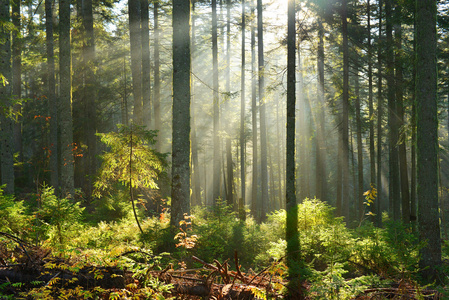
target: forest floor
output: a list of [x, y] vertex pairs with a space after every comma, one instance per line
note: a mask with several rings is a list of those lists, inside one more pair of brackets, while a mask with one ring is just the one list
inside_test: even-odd
[[[17, 243], [17, 247], [12, 250], [8, 250], [0, 244], [0, 299], [193, 299], [283, 299], [281, 291], [287, 289], [287, 282], [274, 275], [265, 268], [258, 272], [244, 273], [239, 269], [237, 253], [235, 254], [233, 272], [227, 260], [221, 263], [217, 260], [209, 263], [194, 256], [190, 259], [203, 266], [195, 269], [173, 269], [173, 265], [169, 264], [162, 270], [154, 270], [150, 267], [131, 271], [125, 268], [88, 265], [81, 263], [83, 258], [75, 255], [68, 257], [52, 254], [51, 250], [29, 245], [13, 236], [1, 233]], [[369, 287], [350, 299], [445, 299], [438, 291], [418, 287], [409, 281], [392, 282], [388, 287]], [[303, 282], [302, 287], [308, 296], [304, 299], [344, 299], [339, 297], [323, 298], [314, 294], [307, 282]], [[120, 255], [125, 256], [136, 254], [140, 250], [133, 250]], [[335, 286], [335, 290], [332, 294], [337, 296], [339, 287]], [[14, 260], [14, 264], [6, 263]]]

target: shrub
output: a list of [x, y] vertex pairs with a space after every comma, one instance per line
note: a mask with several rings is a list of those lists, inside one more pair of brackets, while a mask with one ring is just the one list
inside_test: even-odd
[[16, 201], [13, 195], [7, 195], [3, 193], [4, 185], [0, 187], [0, 219], [2, 220], [0, 223], [0, 231], [20, 236], [24, 235], [29, 234], [29, 230], [32, 218], [26, 214], [26, 208], [23, 201]]

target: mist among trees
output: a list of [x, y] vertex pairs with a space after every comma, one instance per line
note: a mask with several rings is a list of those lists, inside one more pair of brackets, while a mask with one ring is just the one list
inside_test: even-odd
[[[200, 266], [218, 273], [222, 279], [213, 284], [231, 284], [230, 277], [249, 285], [261, 274], [271, 274], [274, 284], [263, 279], [249, 292], [252, 296], [295, 299], [356, 299], [365, 293], [373, 296], [404, 282], [404, 296], [428, 297], [419, 287], [431, 282], [429, 295], [447, 296], [449, 213], [449, 80], [449, 5], [446, 1], [378, 0], [217, 0], [41, 1], [2, 0], [0, 11], [0, 177], [1, 181], [0, 216], [6, 221], [0, 225], [0, 297], [50, 297], [74, 291], [69, 283], [48, 289], [45, 284], [14, 290], [8, 283], [15, 266], [11, 254], [18, 243], [25, 253], [18, 265], [32, 259], [30, 244], [66, 257], [70, 248], [93, 256], [107, 266], [131, 268], [138, 286], [127, 289], [137, 297], [176, 297], [183, 294], [164, 277], [150, 273], [149, 264], [162, 270], [168, 265], [183, 270]], [[244, 288], [230, 287], [229, 298], [243, 297]], [[108, 286], [97, 295], [113, 298]], [[50, 273], [60, 268], [58, 264], [45, 267]], [[83, 267], [89, 268], [96, 263], [85, 260]], [[156, 279], [168, 285], [154, 288]], [[389, 291], [394, 298], [400, 288]], [[68, 258], [63, 263], [74, 266]]]

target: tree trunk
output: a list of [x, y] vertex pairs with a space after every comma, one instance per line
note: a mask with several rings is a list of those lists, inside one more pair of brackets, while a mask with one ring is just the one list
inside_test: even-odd
[[53, 22], [53, 0], [45, 0], [46, 30], [46, 41], [47, 63], [47, 94], [50, 116], [51, 116], [50, 123], [50, 149], [51, 153], [50, 160], [50, 168], [51, 172], [50, 179], [51, 184], [55, 191], [59, 191], [59, 178], [58, 163], [59, 159], [58, 142], [58, 107], [56, 97], [55, 64], [54, 51]]
[[[229, 126], [227, 132], [226, 143], [227, 177], [227, 205], [232, 206], [236, 209], [233, 192], [234, 182], [234, 172], [232, 156], [232, 150], [231, 135], [234, 134], [230, 131], [232, 126]], [[226, 29], [227, 27], [226, 36], [226, 93], [231, 93], [230, 74], [231, 64], [230, 60], [231, 56], [231, 25], [231, 0], [227, 0], [226, 5], [227, 14], [226, 15]], [[230, 98], [227, 99], [227, 106], [231, 105], [230, 104]]]
[[65, 197], [74, 195], [74, 169], [73, 142], [72, 106], [71, 73], [71, 64], [70, 9], [70, 0], [60, 0], [59, 7], [59, 49], [60, 47], [59, 61], [60, 93], [59, 108], [61, 139], [61, 165], [60, 169], [61, 175], [60, 181], [62, 196]]
[[377, 202], [375, 206], [375, 221], [377, 226], [380, 227], [382, 223], [382, 210], [383, 206], [382, 204], [383, 200], [382, 196], [383, 192], [382, 181], [382, 128], [383, 108], [382, 85], [382, 39], [382, 16], [383, 8], [382, 0], [379, 0], [379, 31], [378, 38], [379, 40], [377, 57], [378, 71], [378, 83], [377, 85], [378, 93], [377, 97], [378, 99], [377, 132], [377, 180], [376, 178], [377, 186]]
[[[202, 205], [200, 183], [200, 170], [198, 154], [198, 145], [196, 128], [195, 123], [195, 101], [194, 95], [195, 95], [193, 82], [192, 81], [191, 90], [191, 108], [192, 112], [191, 125], [191, 140], [192, 162], [192, 176], [193, 174], [192, 186], [191, 205]], [[192, 33], [191, 46], [191, 56], [194, 57], [196, 49], [195, 29], [196, 31], [195, 22], [196, 17], [194, 12], [196, 0], [192, 0], [192, 22], [191, 29]], [[193, 72], [193, 63], [191, 67]]]
[[[402, 131], [402, 136], [399, 142], [398, 150], [400, 173], [400, 186], [402, 210], [402, 222], [407, 225], [410, 221], [410, 198], [408, 177], [408, 173], [406, 151], [406, 143], [407, 139], [405, 130]], [[402, 51], [402, 31], [401, 24], [396, 24], [395, 28], [396, 56], [395, 54], [396, 81], [395, 85], [396, 89], [396, 95], [398, 128], [401, 128], [404, 124], [404, 110], [403, 87], [403, 69], [402, 62], [403, 58]], [[397, 20], [401, 20], [401, 9], [399, 5], [395, 11]]]
[[364, 199], [363, 195], [364, 191], [364, 187], [363, 160], [363, 154], [362, 131], [362, 124], [361, 111], [360, 94], [359, 71], [358, 61], [355, 69], [355, 99], [356, 121], [357, 143], [357, 165], [358, 169], [357, 171], [358, 175], [357, 176], [358, 180], [357, 185], [357, 192], [355, 204], [358, 209], [360, 221], [364, 216]]
[[438, 129], [437, 106], [437, 39], [436, 26], [437, 4], [435, 0], [420, 1], [416, 0], [416, 40], [417, 44], [416, 55], [416, 88], [417, 110], [417, 186], [418, 208], [419, 232], [420, 240], [427, 243], [420, 250], [421, 259], [420, 263], [421, 275], [430, 282], [438, 278], [436, 272], [441, 263], [441, 247], [438, 194]]
[[389, 144], [389, 207], [395, 221], [400, 219], [400, 192], [398, 152], [397, 146], [398, 142], [398, 130], [397, 109], [395, 97], [394, 62], [393, 43], [393, 38], [392, 33], [393, 29], [392, 10], [392, 0], [386, 0], [386, 37], [387, 41], [386, 51], [387, 49], [386, 56], [387, 66], [386, 71], [387, 87], [388, 109]]
[[143, 114], [142, 91], [142, 54], [141, 31], [141, 16], [139, 0], [129, 0], [128, 3], [129, 25], [130, 44], [131, 60], [131, 68], [133, 88], [134, 103], [133, 118], [133, 122], [138, 125], [143, 125]]
[[242, 0], [242, 42], [241, 57], [242, 61], [241, 66], [241, 103], [240, 126], [240, 160], [241, 194], [242, 204], [244, 207], [246, 197], [245, 193], [246, 189], [246, 169], [245, 165], [246, 159], [246, 151], [245, 128], [246, 94], [245, 82], [246, 78], [245, 74], [246, 60], [246, 31], [246, 4], [245, 0]]
[[219, 92], [218, 69], [218, 49], [217, 16], [217, 4], [216, 0], [212, 0], [212, 39], [213, 73], [213, 147], [214, 151], [213, 166], [213, 196], [214, 206], [220, 195], [221, 172], [220, 157], [220, 141], [219, 137], [220, 123], [220, 113]]
[[[370, 178], [369, 182], [375, 185], [376, 183], [375, 146], [374, 120], [373, 90], [373, 73], [372, 69], [373, 65], [372, 56], [373, 54], [371, 40], [371, 7], [370, 0], [367, 0], [367, 17], [368, 47], [368, 83], [369, 87], [368, 96], [369, 118], [369, 150], [370, 172]], [[375, 201], [377, 202], [377, 198]]]
[[251, 200], [252, 198], [251, 209], [252, 213], [255, 219], [259, 221], [260, 211], [260, 202], [258, 199], [258, 150], [257, 151], [258, 145], [257, 114], [258, 110], [257, 105], [256, 82], [256, 63], [255, 40], [256, 35], [255, 30], [255, 9], [254, 0], [251, 0], [251, 14], [252, 18], [251, 31], [251, 85], [252, 89], [251, 93], [252, 113], [252, 193]]
[[268, 212], [269, 199], [268, 192], [268, 175], [267, 142], [266, 115], [265, 83], [264, 45], [263, 36], [263, 11], [262, 0], [257, 0], [257, 26], [258, 48], [258, 73], [259, 87], [258, 94], [259, 98], [260, 126], [260, 138], [261, 160], [261, 202], [261, 210], [260, 221], [264, 221]]
[[142, 54], [142, 88], [143, 122], [142, 124], [146, 125], [148, 129], [151, 125], [151, 106], [150, 73], [151, 68], [150, 63], [150, 50], [149, 27], [149, 4], [148, 0], [140, 0], [140, 7], [141, 15], [140, 13], [141, 23], [141, 47]]
[[87, 174], [84, 189], [85, 193], [89, 196], [92, 194], [93, 184], [93, 179], [96, 174], [97, 169], [96, 164], [96, 112], [96, 101], [97, 95], [95, 73], [95, 41], [94, 36], [93, 13], [92, 0], [83, 0], [83, 25], [86, 37], [86, 42], [83, 49], [83, 53], [85, 69], [84, 97], [85, 109], [87, 116], [85, 124], [85, 130], [87, 149], [85, 157], [85, 174]]
[[300, 267], [299, 256], [300, 247], [298, 227], [298, 207], [296, 203], [295, 174], [295, 134], [296, 86], [296, 63], [295, 59], [296, 53], [295, 49], [296, 43], [295, 0], [288, 0], [288, 13], [287, 60], [287, 108], [286, 112], [287, 116], [286, 139], [286, 201], [287, 215], [286, 230], [287, 252], [287, 262], [289, 282], [288, 285], [288, 293], [286, 299], [303, 299], [300, 283]]
[[160, 152], [162, 152], [161, 143], [161, 123], [160, 100], [160, 84], [161, 86], [160, 77], [160, 42], [159, 13], [159, 0], [155, 0], [154, 3], [153, 13], [154, 23], [154, 85], [153, 90], [154, 94], [153, 99], [154, 121], [154, 127], [158, 132], [158, 138], [156, 144], [156, 149]]
[[[14, 162], [13, 155], [14, 151], [13, 128], [13, 121], [11, 117], [2, 112], [0, 118], [0, 135], [1, 141], [0, 146], [1, 150], [0, 154], [1, 166], [0, 164], [1, 174], [1, 183], [6, 185], [4, 191], [8, 194], [14, 194]], [[12, 72], [11, 67], [11, 33], [4, 25], [0, 30], [0, 35], [2, 42], [0, 45], [0, 57], [3, 57], [0, 61], [0, 74], [4, 77], [0, 85], [0, 103], [3, 107], [8, 108], [12, 106], [11, 99], [12, 92], [11, 87]], [[0, 5], [0, 21], [4, 24], [10, 21], [10, 11], [9, 1], [2, 1]]]
[[318, 122], [316, 122], [317, 134], [316, 143], [316, 197], [323, 201], [327, 201], [326, 193], [327, 191], [326, 161], [325, 140], [325, 120], [324, 113], [325, 109], [324, 88], [324, 29], [323, 22], [320, 16], [318, 16], [318, 41], [317, 62], [318, 78], [317, 93], [318, 97], [317, 106], [317, 118]]
[[190, 169], [189, 165], [190, 159], [190, 76], [191, 67], [190, 46], [190, 1], [180, 0], [173, 0], [173, 63], [173, 120], [172, 165], [172, 195], [171, 217], [170, 224], [175, 227], [179, 226], [179, 221], [184, 220], [184, 214], [190, 214]]
[[[22, 44], [20, 35], [21, 29], [21, 0], [15, 0], [11, 2], [12, 4], [12, 22], [16, 30], [12, 32], [12, 68], [13, 72], [12, 85], [12, 94], [15, 99], [22, 99], [22, 82], [21, 78], [22, 74]], [[14, 125], [14, 152], [18, 154], [18, 158], [19, 162], [23, 162], [22, 135], [22, 117], [20, 116], [21, 110], [21, 105], [15, 104], [14, 110], [17, 115], [17, 119]]]
[[343, 94], [342, 131], [341, 135], [342, 141], [342, 164], [341, 168], [342, 176], [342, 214], [345, 218], [346, 222], [349, 222], [349, 205], [350, 207], [349, 198], [349, 53], [348, 32], [347, 9], [348, 7], [347, 0], [343, 0], [342, 15], [341, 14], [342, 22], [343, 46]]

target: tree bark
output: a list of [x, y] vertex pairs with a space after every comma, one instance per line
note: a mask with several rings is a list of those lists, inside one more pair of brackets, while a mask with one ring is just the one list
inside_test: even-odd
[[259, 100], [259, 110], [260, 116], [259, 120], [260, 124], [260, 138], [261, 160], [260, 167], [261, 165], [261, 197], [260, 201], [261, 205], [261, 210], [260, 221], [264, 221], [268, 212], [269, 201], [268, 190], [268, 177], [267, 140], [266, 117], [265, 81], [264, 43], [263, 36], [263, 11], [262, 0], [257, 0], [257, 18], [258, 64], [258, 74], [259, 88], [258, 92]]
[[[12, 68], [13, 72], [12, 85], [12, 94], [15, 99], [21, 99], [22, 95], [22, 82], [21, 78], [22, 74], [22, 43], [20, 35], [21, 29], [21, 0], [15, 0], [11, 1], [12, 5], [12, 22], [16, 30], [12, 32]], [[17, 114], [16, 121], [14, 124], [14, 152], [18, 153], [18, 160], [23, 163], [22, 135], [22, 117], [20, 116], [21, 110], [21, 104], [15, 104], [14, 111]]]
[[316, 122], [317, 134], [316, 143], [317, 141], [316, 150], [316, 197], [323, 201], [327, 201], [326, 193], [327, 189], [326, 163], [325, 138], [325, 121], [324, 112], [325, 108], [324, 89], [324, 28], [321, 16], [317, 16], [318, 24], [318, 41], [317, 62], [318, 78], [317, 93], [318, 97], [317, 106], [317, 118], [318, 122]]
[[133, 122], [138, 125], [143, 125], [143, 114], [142, 91], [142, 54], [141, 31], [141, 13], [139, 0], [129, 0], [128, 3], [129, 27], [131, 59], [131, 68], [133, 88], [134, 103], [133, 118]]
[[369, 0], [367, 2], [367, 20], [368, 42], [368, 89], [369, 89], [368, 93], [369, 125], [369, 150], [370, 172], [370, 180], [369, 182], [375, 185], [376, 181], [375, 148], [374, 116], [373, 91], [373, 63], [372, 58], [373, 52], [371, 40], [371, 4]]
[[417, 116], [417, 186], [418, 208], [419, 232], [420, 240], [427, 243], [420, 250], [421, 258], [420, 262], [421, 274], [425, 279], [432, 281], [437, 278], [437, 269], [441, 264], [441, 247], [438, 194], [438, 129], [437, 106], [437, 40], [436, 25], [437, 5], [436, 0], [416, 1], [416, 40], [417, 44], [416, 55], [416, 82]]
[[382, 83], [382, 39], [382, 23], [383, 1], [379, 0], [379, 31], [378, 38], [379, 40], [377, 56], [378, 73], [377, 94], [378, 101], [377, 108], [378, 106], [377, 125], [377, 180], [376, 178], [377, 185], [377, 189], [378, 193], [377, 202], [375, 206], [375, 221], [377, 226], [380, 227], [382, 223], [382, 203], [384, 199], [382, 197], [383, 192], [382, 181], [382, 130], [383, 108]]
[[[402, 136], [398, 142], [399, 143], [398, 147], [400, 182], [401, 200], [402, 208], [402, 222], [407, 225], [410, 221], [410, 194], [409, 189], [408, 174], [406, 150], [406, 143], [407, 139], [405, 130], [402, 130]], [[395, 43], [397, 48], [395, 57], [396, 79], [396, 95], [398, 128], [402, 128], [404, 125], [404, 110], [403, 87], [403, 70], [402, 61], [404, 58], [402, 54], [402, 31], [401, 24], [395, 24]], [[398, 5], [395, 10], [397, 20], [401, 20], [401, 9]]]
[[70, 14], [70, 0], [60, 0], [59, 7], [59, 49], [60, 47], [59, 61], [60, 93], [59, 108], [61, 139], [61, 165], [60, 169], [61, 175], [60, 181], [62, 197], [72, 197], [74, 194], [74, 167], [73, 144], [72, 104], [71, 75], [71, 59]]
[[255, 39], [256, 35], [255, 30], [255, 7], [254, 0], [251, 0], [251, 14], [252, 18], [251, 31], [251, 86], [252, 89], [251, 94], [252, 124], [252, 182], [251, 211], [255, 219], [258, 220], [260, 215], [260, 204], [258, 200], [258, 149], [258, 145], [257, 114], [258, 110], [257, 106], [256, 81], [256, 62]]
[[398, 131], [397, 108], [395, 96], [394, 62], [393, 43], [393, 39], [392, 0], [386, 0], [385, 11], [386, 9], [386, 58], [387, 66], [386, 70], [387, 88], [388, 110], [389, 143], [389, 203], [390, 213], [392, 213], [394, 220], [400, 220], [400, 191], [399, 170], [398, 151], [397, 147], [398, 141]]
[[85, 110], [87, 116], [85, 124], [85, 130], [87, 149], [85, 157], [85, 171], [88, 176], [83, 176], [86, 180], [84, 188], [85, 193], [89, 196], [92, 194], [93, 184], [93, 179], [96, 174], [97, 169], [96, 158], [96, 126], [97, 128], [96, 121], [97, 116], [96, 109], [96, 101], [97, 95], [95, 73], [95, 44], [93, 18], [93, 13], [92, 0], [83, 0], [83, 21], [84, 33], [86, 37], [83, 52], [83, 56], [85, 68], [84, 98]]
[[150, 63], [150, 53], [149, 20], [149, 0], [140, 0], [141, 33], [142, 53], [142, 90], [143, 120], [143, 124], [149, 128], [151, 125], [151, 92], [150, 87], [151, 83], [150, 72], [151, 68]]
[[170, 224], [175, 227], [179, 226], [179, 221], [183, 220], [185, 214], [190, 214], [190, 107], [190, 74], [191, 68], [190, 45], [190, 1], [180, 0], [173, 0], [173, 63], [173, 115], [172, 170], [172, 195], [171, 217]]
[[[11, 117], [6, 114], [7, 108], [11, 107], [11, 97], [12, 93], [11, 84], [12, 75], [11, 64], [11, 35], [10, 31], [6, 29], [6, 26], [2, 26], [0, 33], [1, 40], [0, 49], [0, 73], [3, 77], [0, 83], [0, 103], [5, 108], [0, 115], [0, 135], [1, 141], [0, 146], [1, 150], [0, 154], [1, 183], [6, 185], [4, 191], [8, 194], [14, 194], [14, 161], [13, 156], [14, 150], [13, 127], [13, 121]], [[0, 21], [4, 24], [10, 21], [10, 8], [9, 1], [2, 1], [0, 4]]]
[[51, 153], [50, 158], [50, 168], [51, 172], [50, 179], [51, 184], [55, 191], [59, 191], [59, 178], [58, 163], [59, 159], [58, 142], [58, 107], [56, 97], [55, 63], [54, 50], [53, 21], [53, 0], [45, 0], [46, 30], [46, 41], [47, 63], [47, 94], [50, 116], [51, 116], [50, 123], [50, 149]]
[[213, 164], [213, 200], [215, 205], [220, 196], [221, 175], [220, 154], [220, 140], [219, 136], [220, 124], [220, 113], [219, 92], [218, 69], [218, 48], [217, 15], [217, 0], [212, 0], [212, 46], [213, 68], [213, 149], [214, 153]]
[[159, 0], [155, 0], [153, 9], [154, 27], [154, 83], [153, 92], [154, 94], [153, 99], [154, 121], [154, 127], [158, 132], [159, 136], [156, 143], [156, 149], [160, 152], [162, 152], [161, 141], [161, 122], [160, 99], [160, 89], [161, 85], [160, 74], [160, 39], [159, 16]]
[[343, 83], [342, 128], [341, 136], [342, 140], [342, 164], [341, 168], [342, 176], [342, 214], [345, 218], [346, 222], [349, 222], [349, 205], [350, 207], [349, 198], [349, 53], [348, 30], [347, 11], [348, 5], [347, 0], [343, 0], [342, 4], [343, 4], [341, 15], [342, 21], [343, 47]]
[[245, 74], [246, 62], [246, 4], [245, 0], [242, 0], [242, 33], [241, 64], [241, 100], [240, 123], [240, 162], [241, 194], [242, 204], [244, 207], [246, 198], [245, 192], [246, 190], [246, 168], [245, 164], [246, 160], [246, 151], [245, 128], [245, 122], [246, 100], [246, 89], [245, 82], [246, 78]]
[[298, 207], [296, 203], [295, 172], [296, 165], [295, 160], [295, 129], [296, 91], [296, 50], [295, 52], [296, 42], [295, 0], [288, 0], [288, 22], [287, 45], [287, 100], [286, 112], [287, 116], [286, 137], [286, 196], [287, 219], [286, 226], [287, 256], [288, 277], [289, 278], [287, 299], [303, 299], [300, 282], [300, 245], [298, 227]]

